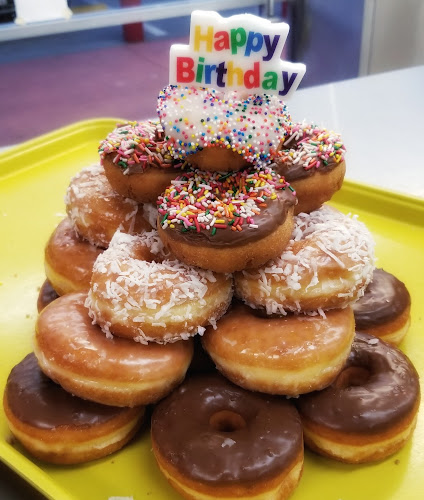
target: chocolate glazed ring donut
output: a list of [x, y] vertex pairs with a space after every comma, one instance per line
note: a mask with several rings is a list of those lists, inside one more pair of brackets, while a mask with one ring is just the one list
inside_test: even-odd
[[358, 331], [374, 335], [389, 343], [396, 345], [400, 344], [407, 332], [410, 324], [410, 316], [411, 300], [410, 295], [404, 283], [391, 274], [381, 269], [375, 269], [373, 273], [372, 281], [367, 287], [363, 296], [353, 305], [356, 327]]
[[36, 457], [47, 462], [59, 464], [76, 464], [103, 457], [123, 447], [134, 435], [141, 424], [144, 413], [144, 407], [127, 408], [108, 406], [81, 399], [65, 391], [41, 372], [35, 356], [31, 353], [12, 369], [8, 379], [4, 395], [4, 406], [5, 416], [11, 431], [27, 450]]
[[303, 464], [303, 442], [300, 421], [295, 407], [287, 400], [244, 390], [234, 385], [218, 374], [188, 378], [180, 387], [158, 405], [153, 412], [151, 431], [154, 454], [160, 468], [172, 486], [186, 498], [214, 499], [219, 498], [250, 498], [285, 499], [292, 493], [301, 476]]
[[357, 332], [350, 356], [344, 368], [334, 383], [322, 391], [302, 395], [298, 401], [304, 432], [305, 444], [318, 453], [348, 463], [364, 463], [383, 459], [398, 451], [410, 437], [415, 427], [420, 398], [420, 390], [417, 372], [409, 360], [401, 351], [373, 336]]

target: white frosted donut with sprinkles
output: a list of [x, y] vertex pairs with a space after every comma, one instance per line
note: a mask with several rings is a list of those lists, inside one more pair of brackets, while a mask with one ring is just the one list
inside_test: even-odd
[[142, 343], [153, 341], [159, 343], [166, 343], [188, 338], [198, 333], [203, 334], [206, 325], [215, 325], [216, 321], [226, 312], [232, 297], [232, 279], [230, 275], [219, 274], [185, 265], [166, 252], [155, 230], [139, 235], [130, 235], [118, 232], [114, 236], [108, 249], [97, 260], [94, 266], [91, 286], [86, 303], [91, 317], [108, 335], [112, 334], [120, 337], [131, 338]]
[[235, 276], [236, 294], [251, 307], [265, 310], [267, 314], [285, 315], [287, 311], [300, 312], [321, 312], [327, 309], [346, 307], [363, 295], [366, 287], [371, 280], [374, 268], [374, 241], [366, 226], [355, 218], [345, 215], [333, 208], [325, 205], [319, 209], [308, 214], [302, 213], [294, 217], [294, 228], [291, 240], [279, 257], [268, 262], [263, 266], [255, 270], [239, 272]]
[[293, 223], [293, 208], [297, 200], [294, 192], [286, 181], [268, 168], [258, 169], [253, 167], [234, 172], [210, 172], [198, 170], [190, 171], [174, 180], [172, 184], [158, 200], [158, 229], [161, 239], [174, 255], [187, 264], [219, 272], [232, 272], [250, 267], [257, 267], [280, 254], [290, 239]]
[[330, 200], [333, 194], [341, 188], [346, 171], [345, 156], [345, 146], [339, 134], [311, 124], [303, 123], [298, 123], [287, 126], [287, 136], [282, 142], [272, 164], [272, 168], [279, 174], [285, 177], [297, 192], [298, 204], [295, 209], [295, 214], [303, 212], [310, 212], [317, 209], [325, 202]]
[[160, 120], [165, 132], [165, 138], [168, 144], [169, 151], [173, 157], [183, 159], [200, 169], [212, 171], [232, 171], [240, 169], [250, 163], [255, 163], [261, 166], [269, 164], [285, 134], [285, 127], [290, 119], [285, 104], [275, 96], [267, 95], [249, 95], [245, 97], [236, 91], [224, 93], [214, 89], [201, 89], [170, 85], [160, 93], [158, 101], [158, 111]]
[[162, 128], [158, 121], [149, 121], [139, 122], [135, 121], [118, 124], [99, 145], [99, 154], [107, 177], [114, 190], [121, 195], [132, 199], [140, 203], [155, 202], [157, 197], [176, 176], [180, 173], [181, 161], [174, 161], [167, 149]]

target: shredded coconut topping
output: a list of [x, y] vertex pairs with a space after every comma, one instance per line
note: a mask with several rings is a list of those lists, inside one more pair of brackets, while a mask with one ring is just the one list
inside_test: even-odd
[[[247, 284], [245, 280], [258, 280], [259, 300], [266, 308], [268, 314], [286, 314], [286, 309], [302, 313], [300, 304], [287, 306], [286, 295], [292, 291], [306, 290], [320, 284], [320, 270], [334, 266], [339, 269], [345, 269], [349, 274], [349, 280], [340, 278], [340, 282], [353, 282], [345, 294], [347, 299], [355, 300], [360, 297], [371, 280], [375, 265], [374, 258], [374, 241], [366, 226], [357, 220], [357, 216], [346, 215], [325, 205], [319, 209], [308, 214], [302, 213], [296, 216], [291, 240], [280, 257], [270, 261], [262, 267], [254, 271], [242, 271], [241, 289]], [[321, 308], [315, 312], [325, 317], [325, 313]], [[249, 306], [258, 307], [250, 302]]]

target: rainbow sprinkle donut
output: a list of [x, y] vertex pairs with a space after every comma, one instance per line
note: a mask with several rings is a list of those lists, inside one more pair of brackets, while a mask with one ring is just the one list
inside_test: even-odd
[[158, 227], [161, 238], [171, 251], [181, 260], [186, 263], [218, 272], [232, 272], [237, 269], [260, 266], [259, 261], [265, 262], [278, 254], [278, 248], [283, 249], [290, 237], [293, 222], [292, 218], [293, 208], [297, 201], [294, 191], [284, 178], [277, 175], [268, 167], [262, 169], [253, 167], [234, 172], [210, 172], [197, 169], [188, 171], [175, 179], [158, 200]]
[[[291, 121], [285, 105], [277, 96], [265, 95], [250, 95], [244, 98], [236, 91], [225, 93], [210, 89], [201, 89], [169, 85], [160, 93], [158, 101], [158, 112], [160, 121], [164, 130], [169, 152], [175, 158], [184, 159], [190, 155], [189, 162], [200, 169], [215, 171], [237, 170], [249, 163], [255, 163], [262, 167], [268, 165], [286, 133], [285, 128]], [[213, 153], [220, 153], [216, 158]], [[224, 152], [231, 155], [225, 157]]]

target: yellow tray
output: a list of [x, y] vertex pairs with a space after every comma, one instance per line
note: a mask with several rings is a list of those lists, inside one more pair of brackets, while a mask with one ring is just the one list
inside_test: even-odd
[[[64, 214], [64, 195], [71, 176], [87, 165], [98, 160], [97, 145], [120, 119], [101, 119], [81, 122], [33, 140], [0, 154], [0, 233], [2, 238], [0, 256], [0, 396], [11, 368], [31, 350], [38, 290], [44, 279], [43, 258], [44, 245], [52, 231]], [[63, 467], [47, 465], [32, 459], [17, 444], [10, 445], [10, 434], [1, 408], [0, 413], [0, 459], [47, 497], [59, 500], [106, 500], [112, 496], [133, 496], [134, 500], [150, 498], [157, 500], [171, 500], [180, 498], [168, 485], [156, 467], [146, 430], [125, 449], [107, 458], [84, 465]], [[403, 196], [346, 181], [332, 203], [342, 211], [357, 213], [375, 236], [378, 265], [391, 272], [405, 282], [412, 296], [412, 325], [401, 348], [408, 354], [420, 373], [424, 373], [424, 345], [422, 305], [424, 301], [424, 201]], [[413, 438], [401, 452], [378, 464], [350, 466], [321, 458], [307, 452], [303, 478], [292, 500], [356, 500], [360, 499], [389, 500], [420, 499], [424, 490], [424, 411], [421, 410]]]

